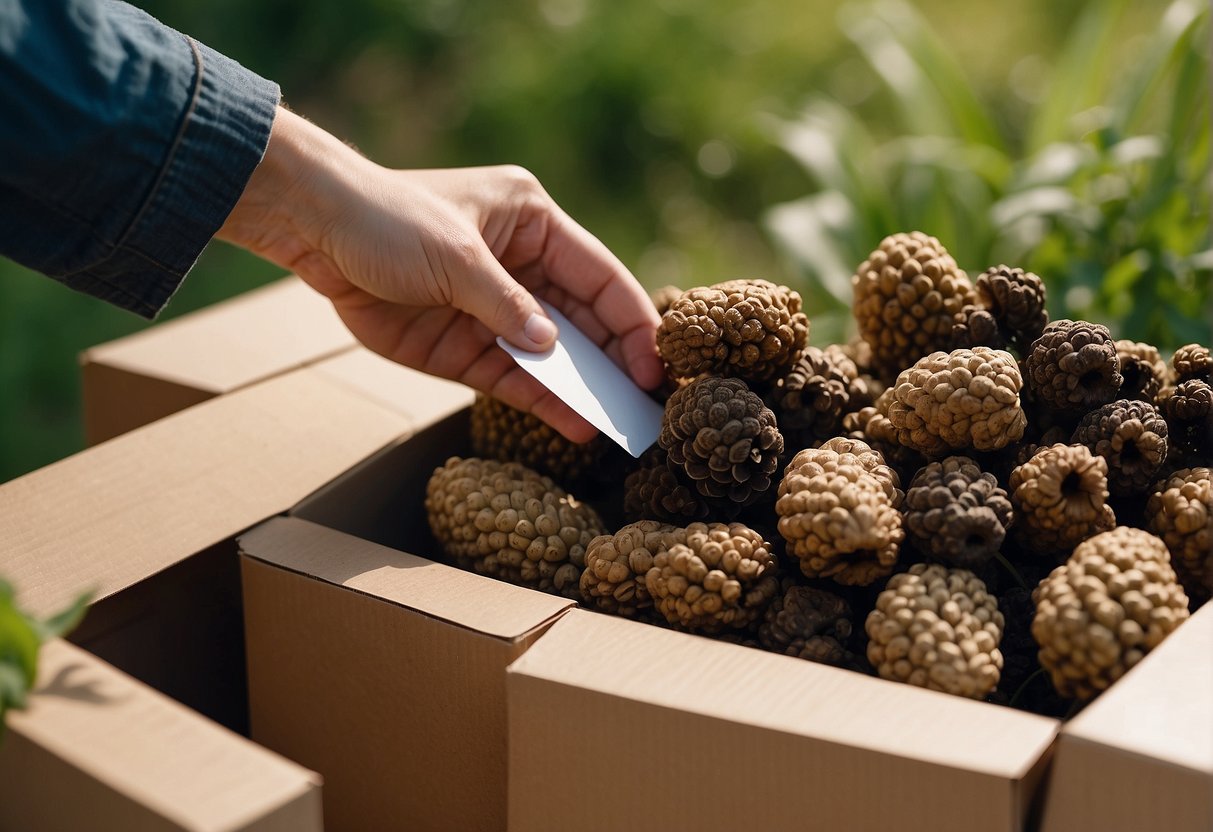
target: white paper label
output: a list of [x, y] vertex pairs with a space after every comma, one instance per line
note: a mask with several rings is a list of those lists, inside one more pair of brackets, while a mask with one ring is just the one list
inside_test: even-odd
[[607, 355], [552, 306], [539, 301], [559, 330], [554, 347], [540, 353], [525, 351], [497, 337], [497, 342], [526, 371], [589, 422], [635, 457], [639, 456], [656, 441], [661, 427], [663, 408], [635, 384], [627, 374], [615, 365]]

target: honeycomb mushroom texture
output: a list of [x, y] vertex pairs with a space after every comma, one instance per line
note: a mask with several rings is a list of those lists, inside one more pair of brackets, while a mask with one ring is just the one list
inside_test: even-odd
[[950, 348], [954, 324], [965, 307], [976, 305], [976, 294], [968, 278], [936, 238], [917, 231], [887, 236], [858, 268], [853, 278], [853, 310], [861, 336], [872, 347], [872, 369], [888, 383], [902, 370], [929, 353]]
[[997, 323], [999, 331], [1003, 339], [1022, 352], [1037, 338], [1041, 335], [1048, 322], [1045, 285], [1042, 279], [1033, 273], [1001, 265], [989, 269], [977, 278], [975, 286], [980, 306], [988, 310]]
[[585, 563], [585, 551], [591, 540], [605, 531], [594, 509], [577, 501], [546, 477], [517, 463], [503, 463], [493, 460], [451, 458], [433, 473], [427, 484], [425, 503], [430, 528], [443, 549], [459, 566], [510, 582], [575, 598], [579, 596], [578, 582]]
[[1213, 387], [1206, 381], [1199, 379], [1190, 379], [1160, 393], [1158, 407], [1168, 425], [1168, 441], [1170, 449], [1168, 463], [1180, 467], [1188, 467], [1213, 464]]
[[649, 297], [659, 316], [664, 314], [669, 308], [673, 302], [683, 294], [683, 289], [673, 285], [664, 285], [649, 292]]
[[1213, 382], [1213, 356], [1208, 347], [1193, 343], [1181, 347], [1174, 352], [1171, 362], [1176, 384], [1195, 379], [1199, 379], [1209, 382]]
[[585, 555], [585, 567], [580, 580], [581, 594], [587, 604], [606, 612], [635, 618], [653, 605], [645, 583], [646, 575], [653, 565], [655, 556], [675, 544], [686, 541], [686, 530], [651, 520], [644, 520], [625, 526], [614, 534], [600, 535], [591, 541]]
[[747, 628], [759, 621], [779, 590], [778, 568], [769, 546], [758, 533], [739, 523], [695, 523], [685, 528], [685, 539], [657, 553], [645, 577], [646, 586], [656, 608], [671, 625], [709, 634]]
[[1168, 456], [1168, 425], [1151, 404], [1143, 401], [1123, 399], [1103, 406], [1084, 417], [1071, 437], [1071, 443], [1084, 445], [1093, 453], [1103, 457], [1107, 462], [1109, 492], [1115, 496], [1128, 496], [1147, 493]]
[[878, 406], [895, 429], [898, 443], [928, 456], [942, 456], [956, 450], [990, 451], [1000, 449], [1022, 438], [1027, 422], [1019, 397], [1022, 381], [1015, 359], [1008, 352], [982, 347], [945, 352], [937, 352], [923, 358], [900, 374], [893, 388], [878, 400]]
[[985, 584], [968, 570], [951, 569], [941, 565], [915, 564], [906, 572], [893, 576], [877, 600], [876, 607], [867, 617], [864, 628], [869, 639], [867, 657], [882, 678], [976, 699], [983, 699], [997, 687], [1004, 660], [999, 648], [1005, 623], [996, 598], [988, 593]]
[[1188, 600], [1178, 582], [1164, 541], [1146, 532], [1125, 526], [1095, 536], [1079, 545], [1065, 563], [1051, 572], [1033, 592], [1036, 609], [1031, 631], [1040, 648], [1039, 658], [1059, 694], [1068, 698], [1089, 699], [1114, 683], [1189, 616]]
[[801, 296], [791, 289], [763, 280], [732, 280], [711, 287], [691, 289], [673, 301], [662, 317], [656, 338], [658, 350], [674, 378], [694, 378], [704, 373], [739, 377], [752, 381], [766, 381], [785, 373], [797, 359], [807, 340], [809, 323], [801, 308]]
[[993, 474], [983, 472], [976, 462], [968, 457], [954, 456], [927, 465], [914, 477], [906, 493], [903, 510], [908, 539], [921, 551], [933, 558], [958, 567], [972, 569], [990, 560], [1000, 551], [1012, 518], [1012, 505], [1007, 494], [999, 485]]
[[855, 661], [846, 647], [852, 635], [851, 610], [845, 599], [821, 589], [803, 586], [792, 586], [768, 608], [758, 634], [759, 645], [768, 650], [809, 660], [841, 667], [854, 667]]
[[609, 440], [601, 433], [587, 443], [573, 443], [534, 415], [516, 409], [498, 400], [482, 395], [476, 398], [471, 410], [470, 436], [473, 453], [480, 457], [519, 463], [554, 478], [559, 483], [572, 486], [595, 474], [609, 450]]
[[1009, 483], [1016, 525], [1027, 547], [1043, 555], [1067, 555], [1083, 540], [1116, 526], [1114, 511], [1108, 505], [1107, 464], [1103, 457], [1093, 454], [1085, 446], [1056, 444], [1038, 450], [1028, 461], [1012, 470]]
[[876, 404], [845, 415], [843, 419], [843, 427], [847, 437], [861, 440], [880, 451], [887, 463], [896, 469], [903, 478], [908, 479], [927, 462], [920, 453], [899, 443], [897, 437], [897, 430], [881, 411], [881, 407], [887, 407], [893, 396], [892, 388], [888, 388], [876, 399]]
[[1202, 602], [1213, 596], [1213, 469], [1205, 467], [1178, 470], [1161, 484], [1159, 489], [1149, 496], [1146, 513], [1149, 530], [1162, 539], [1170, 552], [1172, 563], [1191, 599]]
[[1116, 345], [1106, 327], [1088, 322], [1063, 319], [1049, 324], [1039, 338], [1032, 344], [1025, 361], [1025, 379], [1036, 399], [1048, 407], [1061, 412], [1084, 413], [1116, 399], [1123, 380]]
[[988, 310], [979, 306], [967, 306], [957, 317], [954, 323], [952, 336], [948, 349], [969, 348], [981, 346], [1004, 350], [1009, 348], [1009, 342], [1002, 332], [994, 315]]
[[839, 436], [825, 441], [817, 447], [817, 451], [832, 452], [839, 455], [839, 461], [844, 464], [858, 463], [864, 470], [873, 475], [879, 480], [895, 506], [899, 507], [904, 496], [901, 490], [901, 482], [899, 474], [887, 464], [881, 452], [862, 440], [851, 437]]
[[1118, 394], [1122, 398], [1154, 402], [1168, 375], [1168, 370], [1157, 349], [1149, 344], [1118, 339], [1115, 343], [1120, 366], [1122, 384]]
[[852, 398], [861, 382], [854, 362], [835, 346], [824, 350], [811, 346], [806, 348], [791, 370], [777, 380], [765, 398], [776, 418], [787, 445], [799, 449], [840, 434], [844, 414], [852, 409]]
[[677, 523], [686, 523], [707, 519], [710, 512], [707, 504], [694, 487], [685, 483], [676, 470], [669, 465], [666, 452], [658, 447], [649, 450], [642, 458], [640, 466], [628, 474], [624, 481], [624, 501], [623, 508], [625, 516], [633, 520], [654, 519]]
[[773, 413], [742, 380], [705, 377], [677, 390], [667, 402], [658, 443], [668, 454], [669, 461], [683, 472], [699, 493], [713, 504], [727, 507], [750, 505], [771, 487], [785, 445]]
[[798, 559], [802, 573], [809, 578], [830, 578], [844, 585], [867, 585], [891, 573], [896, 563], [904, 535], [899, 507], [901, 493], [889, 479], [874, 473], [856, 455], [823, 448], [801, 450], [789, 464], [779, 486], [776, 504], [779, 532], [787, 543], [788, 555]]

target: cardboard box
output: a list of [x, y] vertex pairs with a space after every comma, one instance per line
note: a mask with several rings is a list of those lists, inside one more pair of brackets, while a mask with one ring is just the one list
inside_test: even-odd
[[61, 608], [84, 589], [93, 589], [96, 601], [73, 640], [187, 705], [239, 731], [247, 727], [238, 562], [231, 539], [238, 533], [289, 507], [337, 475], [411, 429], [412, 421], [336, 382], [323, 370], [304, 368], [187, 410], [0, 486], [0, 527], [4, 532], [0, 571], [16, 588], [20, 607], [42, 616]]
[[440, 552], [428, 531], [421, 500], [429, 473], [466, 442], [466, 409], [378, 455], [294, 508], [291, 517], [274, 519], [241, 537], [252, 738], [325, 776], [325, 819], [329, 829], [504, 830], [506, 822], [507, 764], [505, 671], [573, 602], [496, 581], [420, 557]]
[[575, 610], [565, 616], [508, 670], [510, 767], [508, 828], [522, 832], [545, 830], [803, 830], [1023, 830], [1059, 724], [1054, 720], [597, 613]]
[[289, 277], [238, 297], [90, 349], [81, 355], [83, 405], [86, 441], [91, 446], [198, 403], [272, 377], [356, 345], [329, 302], [297, 278]]
[[185, 830], [192, 832], [321, 832], [320, 778], [212, 723], [66, 642], [53, 640], [41, 650], [40, 683], [24, 711], [10, 712], [0, 749], [0, 828], [8, 830]]
[[1156, 829], [1172, 832], [1207, 832], [1213, 828], [1213, 603], [1205, 605], [1126, 675], [1062, 728], [1056, 751], [1043, 820], [1042, 832], [1066, 832], [1083, 829], [1117, 832]]

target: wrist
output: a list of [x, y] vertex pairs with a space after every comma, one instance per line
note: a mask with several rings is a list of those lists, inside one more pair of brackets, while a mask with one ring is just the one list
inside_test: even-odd
[[300, 258], [319, 249], [326, 230], [335, 221], [342, 193], [351, 193], [350, 178], [370, 162], [327, 132], [283, 107], [278, 107], [264, 156], [250, 178], [242, 195], [216, 236], [290, 269]]

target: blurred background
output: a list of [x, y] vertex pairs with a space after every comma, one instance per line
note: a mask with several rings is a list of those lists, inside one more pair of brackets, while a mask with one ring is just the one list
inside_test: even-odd
[[[890, 232], [918, 229], [939, 237], [972, 276], [997, 263], [1026, 267], [1048, 280], [1051, 317], [1080, 317], [1109, 324], [1115, 336], [1147, 341], [1167, 352], [1183, 342], [1211, 343], [1209, 5], [1198, 0], [1027, 0], [1000, 7], [944, 0], [845, 2], [830, 0], [392, 0], [139, 0], [149, 12], [281, 83], [289, 104], [386, 166], [417, 167], [518, 163], [534, 171], [559, 203], [610, 246], [648, 287], [705, 285], [737, 277], [762, 277], [798, 288], [813, 321], [810, 341], [821, 346], [847, 336], [851, 270]], [[86, 347], [136, 331], [148, 324], [0, 259], [0, 482], [82, 448], [76, 355]], [[207, 250], [163, 320], [242, 292], [281, 276], [278, 269], [218, 243]]]

